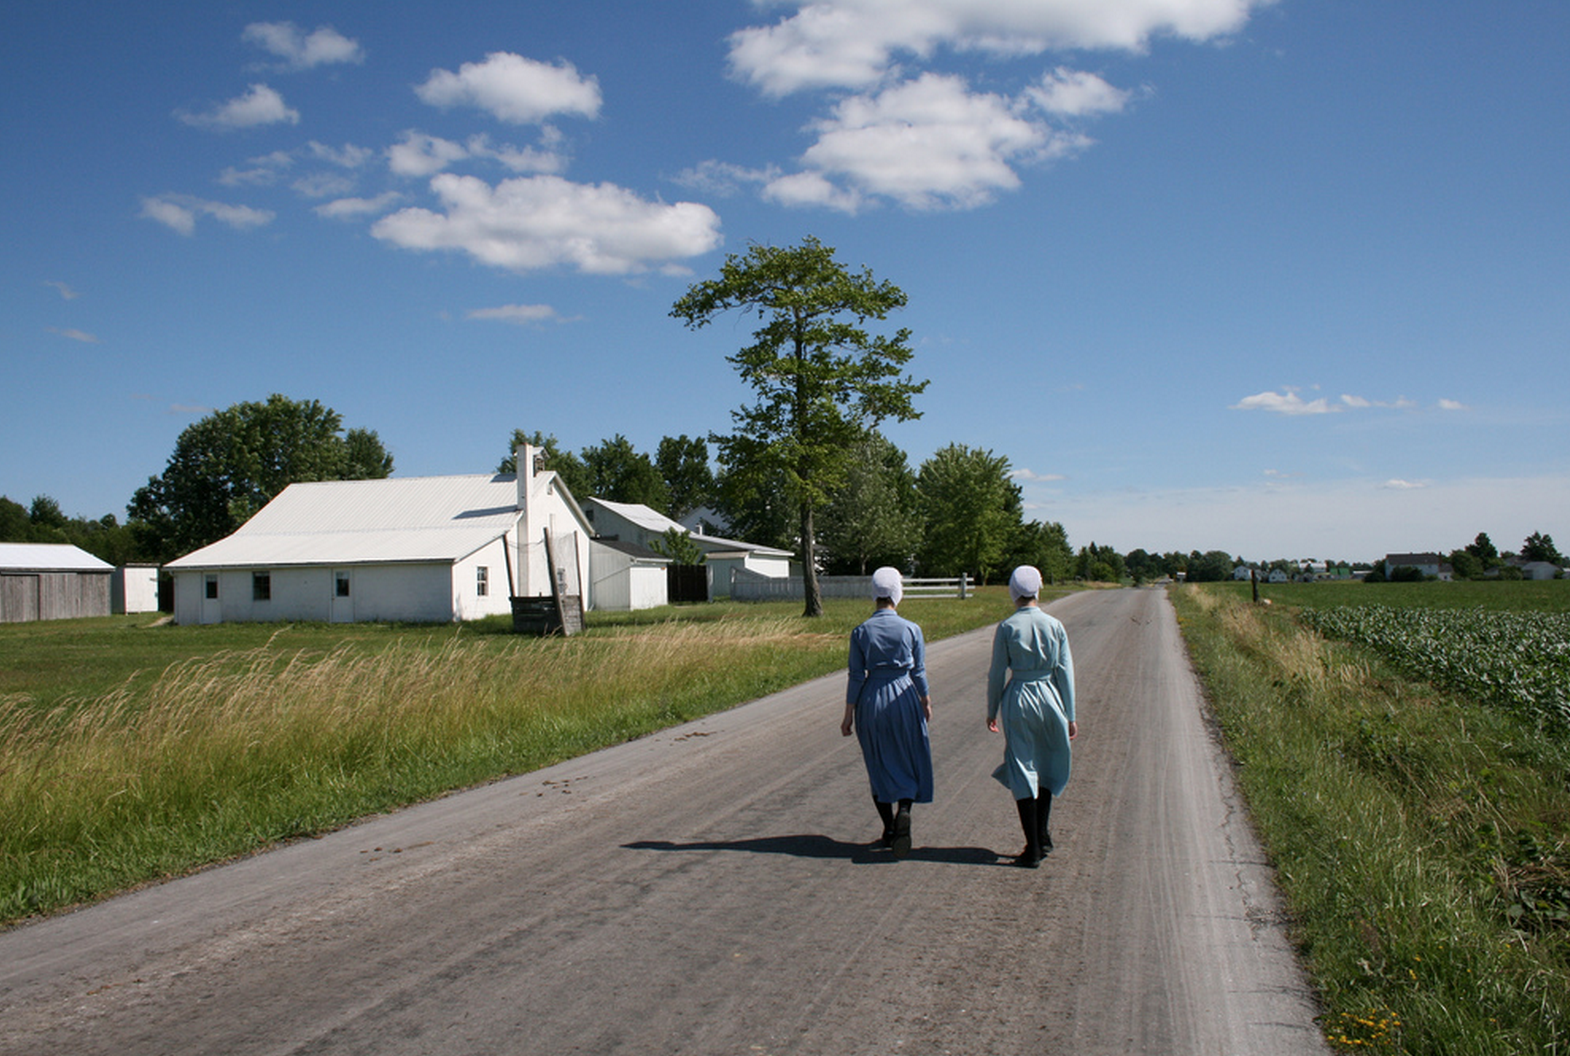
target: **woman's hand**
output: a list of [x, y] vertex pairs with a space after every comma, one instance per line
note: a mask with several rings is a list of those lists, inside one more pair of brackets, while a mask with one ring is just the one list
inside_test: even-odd
[[1076, 722], [1071, 719], [1068, 723], [1068, 732], [1069, 740], [1073, 741], [1077, 736], [1078, 731]]
[[921, 698], [921, 702], [925, 719], [930, 722], [932, 718], [932, 710], [931, 695]]
[[987, 727], [991, 732], [995, 733], [999, 732], [1000, 728], [996, 718], [992, 718], [987, 721]]
[[853, 731], [854, 705], [847, 704], [840, 728], [842, 736], [849, 737]]

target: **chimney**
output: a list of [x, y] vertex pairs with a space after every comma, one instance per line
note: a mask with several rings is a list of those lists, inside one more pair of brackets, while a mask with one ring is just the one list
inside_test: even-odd
[[521, 444], [515, 450], [516, 472], [516, 508], [521, 511], [527, 511], [533, 484], [536, 449], [529, 444]]

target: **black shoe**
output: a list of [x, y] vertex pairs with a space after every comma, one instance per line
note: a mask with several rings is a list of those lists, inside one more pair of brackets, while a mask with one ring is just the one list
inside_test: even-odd
[[895, 817], [893, 837], [891, 847], [896, 857], [903, 857], [909, 853], [912, 844], [911, 833], [911, 819], [909, 809], [902, 806]]
[[1012, 864], [1019, 867], [1031, 869], [1037, 869], [1043, 860], [1043, 855], [1037, 848], [1027, 847], [1022, 853], [1013, 859]]
[[881, 837], [872, 845], [878, 849], [892, 849], [894, 845], [895, 835], [893, 828], [888, 828], [883, 831]]

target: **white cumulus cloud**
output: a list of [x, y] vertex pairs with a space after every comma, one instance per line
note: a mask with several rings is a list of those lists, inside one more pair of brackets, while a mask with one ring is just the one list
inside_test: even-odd
[[315, 207], [314, 212], [325, 218], [346, 220], [383, 213], [402, 200], [403, 196], [396, 192], [389, 191], [372, 198], [358, 197], [341, 198]]
[[536, 124], [555, 114], [596, 118], [602, 101], [597, 79], [581, 76], [570, 63], [546, 64], [507, 52], [494, 52], [478, 63], [466, 63], [456, 72], [438, 69], [414, 89], [421, 100], [436, 107], [473, 106], [513, 124]]
[[323, 26], [307, 34], [290, 21], [269, 23], [252, 23], [245, 28], [242, 37], [246, 42], [257, 45], [283, 60], [289, 68], [304, 69], [322, 65], [340, 63], [361, 63], [365, 59], [359, 43], [344, 36], [331, 27]]
[[417, 177], [430, 176], [445, 169], [452, 164], [469, 156], [469, 152], [462, 144], [409, 129], [399, 142], [388, 148], [386, 152], [391, 170], [398, 175]]
[[299, 112], [287, 106], [279, 93], [265, 84], [252, 84], [245, 94], [201, 113], [177, 111], [176, 116], [185, 123], [197, 127], [226, 130], [281, 123], [297, 124], [301, 118]]
[[705, 205], [687, 202], [672, 204], [642, 199], [633, 192], [611, 184], [578, 184], [549, 174], [504, 180], [494, 187], [478, 178], [442, 172], [431, 180], [431, 188], [441, 202], [441, 211], [412, 207], [382, 218], [371, 227], [373, 236], [406, 249], [460, 251], [483, 263], [520, 272], [563, 266], [594, 274], [632, 274], [710, 251], [721, 245], [718, 216]]
[[1123, 111], [1132, 93], [1114, 87], [1097, 75], [1083, 71], [1070, 70], [1060, 66], [1044, 75], [1038, 85], [1032, 87], [1026, 94], [1030, 99], [1048, 113], [1066, 117], [1083, 117]]
[[1039, 54], [1050, 49], [1116, 49], [1141, 52], [1154, 37], [1173, 36], [1194, 41], [1214, 40], [1240, 30], [1254, 10], [1273, 0], [810, 0], [794, 4], [795, 11], [772, 25], [746, 28], [731, 35], [729, 60], [733, 75], [774, 97], [809, 89], [836, 88], [866, 89], [890, 74], [902, 56], [925, 61], [940, 47], [1015, 55]]
[[198, 216], [207, 216], [237, 230], [245, 230], [266, 225], [277, 215], [270, 211], [206, 200], [184, 195], [163, 195], [143, 199], [141, 216], [161, 223], [182, 235], [189, 236], [194, 233]]
[[960, 77], [929, 73], [873, 94], [852, 96], [837, 102], [830, 116], [812, 125], [819, 138], [800, 158], [806, 172], [776, 178], [764, 189], [767, 197], [785, 204], [818, 204], [851, 209], [870, 196], [889, 198], [913, 209], [968, 208], [991, 201], [997, 192], [1016, 188], [1020, 182], [1014, 165], [1072, 153], [1088, 142], [1082, 136], [1057, 130], [1023, 115], [1017, 102], [995, 94], [972, 92]]

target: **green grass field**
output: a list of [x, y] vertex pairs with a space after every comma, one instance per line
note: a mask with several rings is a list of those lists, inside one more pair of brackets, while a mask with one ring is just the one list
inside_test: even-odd
[[1191, 652], [1294, 919], [1297, 941], [1324, 1004], [1324, 1032], [1344, 1052], [1491, 1055], [1570, 1052], [1570, 747], [1561, 733], [1531, 710], [1492, 703], [1487, 695], [1443, 689], [1429, 683], [1423, 666], [1399, 668], [1377, 647], [1321, 638], [1296, 613], [1357, 603], [1427, 617], [1440, 610], [1483, 625], [1491, 614], [1564, 613], [1570, 584], [1551, 583], [1323, 585], [1263, 587], [1269, 606], [1251, 604], [1247, 583], [1178, 588], [1171, 591]]

